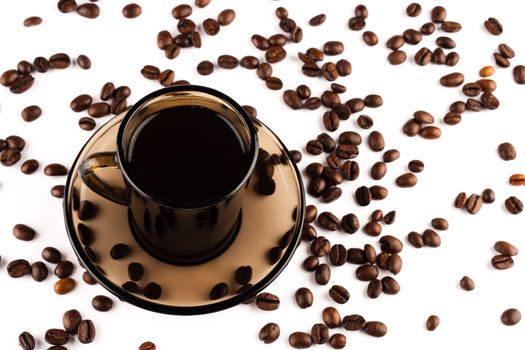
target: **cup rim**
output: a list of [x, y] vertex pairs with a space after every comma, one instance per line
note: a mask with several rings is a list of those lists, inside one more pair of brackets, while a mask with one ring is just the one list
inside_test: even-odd
[[[158, 204], [167, 207], [181, 209], [201, 209], [209, 207], [221, 202], [236, 193], [243, 187], [250, 177], [256, 164], [259, 145], [257, 131], [252, 120], [246, 111], [233, 99], [220, 91], [208, 87], [197, 85], [174, 85], [157, 90], [145, 96], [135, 103], [126, 113], [122, 121], [118, 131], [116, 142], [117, 147], [116, 152], [119, 166], [125, 180], [133, 189], [139, 192], [141, 196]], [[250, 148], [249, 155], [252, 159], [250, 164], [235, 185], [234, 185], [225, 193], [218, 197], [202, 201], [188, 203], [175, 201], [171, 200], [147, 193], [135, 183], [129, 175], [127, 170], [129, 167], [125, 157], [123, 144], [124, 134], [127, 125], [138, 109], [151, 100], [162, 95], [175, 92], [193, 92], [193, 91], [205, 93], [218, 98], [228, 103], [238, 114], [245, 122], [250, 134]]]

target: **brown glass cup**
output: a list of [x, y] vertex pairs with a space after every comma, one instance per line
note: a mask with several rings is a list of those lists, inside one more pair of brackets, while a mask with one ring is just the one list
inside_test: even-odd
[[[186, 86], [174, 86], [159, 90], [148, 95], [135, 104], [126, 114], [119, 128], [117, 139], [116, 152], [102, 152], [93, 154], [80, 165], [78, 172], [84, 183], [92, 190], [101, 196], [118, 204], [128, 206], [128, 214], [130, 227], [138, 243], [150, 254], [166, 262], [183, 265], [189, 265], [203, 263], [219, 255], [233, 242], [242, 222], [242, 201], [258, 156], [258, 140], [256, 130], [250, 118], [241, 106], [227, 96], [217, 91], [206, 87], [188, 85]], [[135, 184], [130, 174], [130, 144], [136, 131], [150, 117], [162, 110], [177, 106], [193, 106], [209, 108], [223, 116], [237, 132], [243, 144], [246, 155], [251, 161], [236, 182], [231, 184], [229, 190], [217, 197], [198, 202], [179, 202], [158, 197], [145, 192]], [[119, 169], [122, 173], [124, 188], [109, 183], [99, 176], [106, 168]], [[214, 176], [220, 176], [220, 169], [214, 169]], [[170, 150], [158, 150], [163, 153]]]

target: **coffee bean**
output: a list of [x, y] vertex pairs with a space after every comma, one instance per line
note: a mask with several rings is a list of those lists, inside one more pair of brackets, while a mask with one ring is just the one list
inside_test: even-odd
[[360, 171], [358, 163], [354, 161], [347, 161], [343, 164], [342, 169], [342, 174], [345, 179], [352, 181], [356, 180], [358, 178]]
[[371, 169], [370, 174], [373, 180], [378, 180], [382, 179], [385, 175], [387, 170], [386, 163], [381, 161], [374, 163], [374, 164]]
[[227, 69], [231, 69], [236, 68], [239, 64], [239, 63], [238, 59], [233, 56], [229, 55], [221, 55], [220, 57], [219, 55], [217, 62], [219, 67]]
[[431, 220], [431, 223], [432, 227], [438, 230], [447, 230], [449, 227], [448, 221], [446, 219], [442, 218], [435, 218]]
[[442, 21], [440, 29], [443, 31], [449, 33], [453, 33], [458, 32], [460, 31], [462, 27], [460, 23], [452, 21]]
[[311, 291], [307, 288], [302, 287], [298, 289], [295, 294], [295, 299], [298, 306], [303, 309], [310, 307], [313, 303], [313, 295]]
[[20, 160], [21, 156], [21, 152], [15, 149], [7, 149], [1, 153], [0, 159], [0, 163], [5, 166], [11, 166], [15, 164]]
[[309, 348], [312, 344], [312, 338], [308, 333], [302, 332], [293, 332], [289, 337], [289, 344], [294, 348], [298, 349], [302, 349]]
[[349, 248], [347, 252], [347, 262], [354, 264], [361, 265], [369, 261], [363, 249], [357, 248]]
[[7, 87], [11, 86], [11, 85], [20, 75], [17, 70], [16, 70], [10, 69], [12, 70], [8, 70], [3, 73], [0, 78], [0, 83], [5, 86]]
[[511, 143], [505, 142], [506, 143], [501, 143], [498, 147], [498, 151], [500, 158], [506, 161], [515, 159], [516, 157], [516, 151], [514, 147]]
[[362, 329], [363, 329], [365, 333], [371, 336], [376, 337], [381, 337], [387, 334], [387, 326], [381, 322], [377, 321], [369, 321], [367, 322], [366, 322]]
[[369, 188], [365, 186], [360, 186], [362, 187], [357, 188], [355, 192], [355, 198], [357, 203], [361, 206], [366, 206], [370, 203], [371, 199], [371, 194]]
[[139, 287], [136, 282], [130, 281], [128, 281], [123, 284], [122, 283], [122, 288], [127, 291], [131, 293], [139, 293], [140, 290]]
[[440, 78], [440, 83], [442, 86], [449, 87], [453, 87], [460, 86], [464, 81], [464, 77], [462, 73], [454, 72], [456, 73], [451, 73], [444, 76]]
[[362, 329], [366, 322], [362, 315], [356, 314], [351, 314], [353, 315], [348, 315], [343, 318], [342, 323], [342, 327], [349, 331], [356, 331]]
[[388, 56], [388, 60], [391, 65], [397, 65], [401, 64], [405, 62], [407, 57], [405, 52], [402, 50], [394, 50], [396, 51], [392, 51]]
[[143, 278], [144, 274], [144, 269], [143, 265], [137, 262], [133, 262], [128, 265], [128, 276], [130, 280], [137, 281], [141, 280]]
[[343, 144], [338, 145], [335, 151], [335, 154], [341, 159], [352, 159], [356, 158], [359, 154], [359, 150], [357, 146], [350, 144], [343, 143]]
[[[85, 271], [82, 276], [83, 281], [87, 284], [92, 285], [98, 284], [97, 283], [97, 282], [92, 276], [89, 272]], [[125, 289], [129, 291], [128, 289], [124, 288]], [[134, 283], [133, 281], [132, 283]]]
[[445, 49], [451, 49], [456, 47], [456, 42], [455, 44], [454, 40], [449, 37], [443, 36], [436, 38], [436, 44], [441, 47]]
[[383, 100], [381, 96], [376, 94], [369, 94], [371, 95], [367, 95], [364, 100], [365, 106], [371, 108], [375, 108], [379, 107], [383, 105]]
[[327, 327], [332, 328], [339, 327], [341, 324], [341, 318], [339, 312], [333, 307], [326, 307], [322, 312], [322, 316], [323, 320]]
[[58, 329], [54, 328], [55, 329], [50, 329], [46, 331], [45, 336], [45, 341], [50, 344], [55, 345], [64, 345], [69, 342], [70, 337], [68, 333], [62, 329]]
[[446, 56], [443, 50], [444, 49], [437, 47], [432, 54], [432, 62], [436, 64], [441, 65], [446, 63]]
[[408, 234], [408, 240], [411, 245], [416, 248], [421, 248], [425, 245], [422, 235], [416, 232], [413, 231]]
[[91, 61], [89, 57], [83, 54], [82, 54], [78, 56], [76, 61], [77, 61], [78, 66], [82, 69], [87, 70], [91, 68]]
[[491, 260], [492, 265], [495, 269], [502, 270], [508, 269], [512, 267], [514, 264], [512, 257], [505, 255], [495, 255]]
[[503, 28], [501, 24], [496, 18], [490, 17], [484, 22], [484, 26], [489, 33], [496, 36], [501, 35], [503, 31]]
[[46, 279], [48, 275], [48, 271], [47, 267], [43, 262], [39, 261], [36, 262], [32, 264], [31, 265], [31, 275], [34, 280], [38, 282], [40, 282]]
[[78, 326], [82, 320], [82, 318], [79, 312], [75, 309], [72, 309], [65, 312], [62, 319], [63, 321], [64, 329], [70, 334], [76, 334], [77, 332]]
[[338, 41], [327, 41], [329, 42], [325, 42], [323, 46], [323, 50], [324, 54], [331, 56], [341, 54], [344, 50], [344, 46], [342, 42]]
[[135, 18], [141, 15], [142, 11], [141, 7], [138, 4], [132, 3], [131, 4], [125, 5], [122, 10], [122, 13], [124, 17], [130, 19]]
[[[322, 175], [324, 168], [322, 164], [318, 163], [311, 163], [306, 167], [305, 171], [306, 175], [313, 178], [314, 177], [319, 177]], [[316, 151], [314, 152], [315, 154], [318, 150], [322, 151], [319, 154], [323, 152], [323, 147], [320, 141], [314, 140], [316, 141], [310, 141], [312, 147], [311, 151]], [[317, 147], [320, 145], [319, 149]]]
[[515, 215], [521, 213], [523, 210], [523, 204], [521, 200], [514, 196], [511, 196], [505, 200], [505, 206], [508, 212]]
[[331, 276], [331, 271], [328, 265], [324, 263], [319, 265], [316, 269], [314, 274], [314, 278], [317, 284], [321, 285], [325, 285], [328, 284]]
[[91, 104], [88, 109], [88, 115], [94, 118], [98, 118], [103, 117], [110, 114], [111, 110], [110, 106], [108, 103], [104, 102], [98, 102]]
[[170, 32], [166, 30], [162, 30], [164, 31], [160, 31], [157, 35], [157, 45], [159, 49], [164, 50], [173, 44], [173, 38]]
[[510, 62], [509, 60], [499, 53], [495, 53], [493, 54], [495, 62], [498, 66], [503, 68], [507, 68], [510, 66]]
[[313, 17], [309, 20], [309, 24], [312, 26], [318, 26], [324, 23], [326, 19], [326, 15], [324, 14], [320, 14]]
[[16, 224], [13, 228], [12, 232], [15, 237], [20, 240], [27, 241], [32, 241], [36, 234], [35, 230], [28, 226], [23, 224]]
[[429, 140], [433, 140], [439, 138], [441, 135], [441, 129], [435, 126], [425, 126], [427, 127], [423, 127], [419, 132], [419, 135], [424, 138]]
[[461, 208], [466, 207], [467, 211], [471, 214], [475, 214], [478, 213], [481, 208], [482, 204], [482, 200], [480, 196], [475, 194], [470, 195], [467, 200], [465, 195], [464, 193], [460, 193], [456, 199], [455, 205], [457, 208]]
[[280, 335], [280, 327], [275, 323], [268, 323], [264, 326], [263, 326], [259, 332], [259, 339], [265, 343], [265, 344], [269, 344], [272, 343], [278, 339]]
[[463, 86], [462, 91], [466, 96], [474, 97], [480, 95], [482, 91], [480, 86], [476, 83], [468, 83]]
[[359, 229], [360, 225], [359, 221], [356, 215], [351, 213], [350, 213], [342, 217], [341, 224], [341, 228], [346, 232], [351, 234], [355, 233]]
[[17, 64], [17, 69], [18, 73], [23, 74], [28, 74], [33, 72], [34, 70], [34, 68], [32, 64], [27, 61], [23, 60]]
[[377, 131], [373, 131], [369, 134], [368, 139], [368, 144], [371, 149], [371, 150], [376, 152], [381, 151], [384, 149], [385, 145], [384, 139], [381, 133]]
[[313, 325], [310, 333], [313, 341], [316, 344], [324, 344], [328, 342], [329, 338], [329, 331], [327, 326], [323, 324], [319, 323]]
[[79, 126], [84, 130], [89, 131], [93, 130], [96, 126], [96, 122], [93, 118], [87, 117], [83, 117], [79, 119]]
[[95, 326], [91, 320], [84, 320], [79, 323], [77, 331], [77, 337], [79, 341], [80, 342], [84, 344], [88, 344], [92, 342], [95, 338], [96, 334]]
[[192, 20], [187, 18], [183, 18], [178, 21], [177, 26], [177, 30], [182, 34], [189, 34], [193, 33], [196, 29], [196, 25]]
[[431, 62], [432, 57], [432, 53], [428, 48], [424, 47], [419, 50], [416, 53], [414, 57], [415, 63], [421, 66], [427, 65], [427, 64]]
[[356, 272], [356, 276], [358, 280], [363, 281], [370, 281], [378, 277], [379, 272], [378, 268], [374, 265], [362, 265], [357, 268]]
[[417, 45], [422, 39], [422, 33], [416, 30], [412, 29], [408, 29], [403, 32], [403, 37], [406, 43], [412, 45]]
[[331, 246], [330, 241], [328, 240], [323, 236], [319, 236], [312, 241], [310, 248], [312, 254], [317, 257], [321, 257], [326, 255], [330, 252]]
[[197, 72], [202, 75], [208, 75], [214, 72], [214, 66], [212, 62], [205, 60], [206, 61], [201, 61], [197, 66]]
[[275, 47], [270, 47], [265, 53], [265, 57], [267, 62], [270, 63], [276, 63], [281, 61], [285, 58], [287, 54], [283, 47], [277, 46], [273, 46]]
[[[94, 234], [93, 230], [89, 227], [81, 223], [77, 224], [77, 228], [79, 239], [83, 245], [91, 245], [94, 241]], [[95, 208], [91, 202], [87, 201], [83, 201], [79, 209], [83, 209], [82, 215], [79, 214], [79, 216], [91, 218], [93, 215], [93, 209], [90, 208]], [[84, 208], [89, 208], [85, 210]]]
[[314, 205], [308, 205], [307, 207], [306, 205], [304, 221], [305, 224], [309, 224], [313, 222], [316, 219], [318, 211], [316, 206]]
[[464, 276], [460, 281], [459, 283], [461, 288], [466, 291], [471, 291], [475, 289], [475, 284], [473, 280], [469, 277], [468, 276]]
[[373, 211], [370, 217], [371, 222], [372, 221], [379, 222], [383, 219], [383, 211], [381, 209], [377, 209]]
[[342, 59], [336, 62], [336, 68], [340, 76], [344, 77], [350, 75], [352, 71], [352, 67], [350, 62], [349, 61], [345, 59]]
[[287, 17], [288, 18], [281, 19], [280, 23], [279, 21], [279, 26], [284, 32], [289, 33], [297, 26], [295, 21]]
[[76, 97], [72, 100], [70, 104], [70, 108], [75, 112], [80, 112], [86, 110], [92, 104], [93, 100], [91, 96], [86, 94], [83, 94]]
[[170, 44], [172, 45], [167, 46], [164, 51], [165, 51], [165, 56], [169, 59], [174, 59], [179, 56], [181, 49], [181, 47], [176, 44]]
[[7, 271], [9, 276], [13, 278], [19, 278], [24, 276], [30, 273], [30, 267], [29, 262], [23, 259], [18, 259], [10, 262], [7, 266]]
[[176, 19], [180, 19], [188, 17], [192, 14], [192, 8], [190, 5], [186, 4], [181, 4], [177, 6], [175, 6], [172, 10], [172, 16]]
[[326, 183], [324, 179], [320, 177], [314, 177], [309, 183], [307, 188], [307, 192], [311, 195], [315, 197], [320, 197], [323, 193], [326, 187]]
[[360, 17], [366, 19], [368, 16], [368, 10], [366, 6], [362, 4], [360, 4], [355, 7], [354, 12], [356, 17]]
[[99, 8], [96, 4], [89, 3], [85, 3], [80, 5], [76, 8], [78, 14], [86, 18], [92, 19], [98, 17], [100, 13], [100, 9]]
[[22, 119], [26, 122], [31, 122], [37, 119], [41, 116], [42, 112], [41, 108], [40, 107], [35, 105], [32, 105], [27, 107], [22, 110], [21, 115]]
[[392, 50], [397, 50], [402, 46], [404, 45], [405, 41], [403, 36], [399, 35], [394, 35], [388, 39], [386, 43], [386, 47]]
[[491, 189], [485, 189], [482, 193], [482, 199], [483, 203], [493, 203], [495, 200], [495, 194], [493, 190]]
[[422, 237], [425, 245], [431, 247], [439, 247], [441, 244], [441, 239], [439, 235], [433, 230], [430, 229], [426, 229], [423, 233]]
[[59, 278], [62, 279], [68, 277], [73, 273], [74, 267], [73, 263], [67, 260], [65, 260], [58, 263], [54, 270], [54, 274]]
[[515, 256], [518, 254], [519, 250], [513, 245], [507, 242], [503, 241], [497, 241], [494, 245], [495, 250], [503, 255], [508, 256]]
[[349, 29], [356, 31], [362, 30], [366, 25], [365, 18], [356, 16], [357, 17], [351, 17], [348, 22], [348, 25]]
[[410, 173], [406, 173], [402, 175], [401, 175], [396, 179], [396, 183], [399, 187], [406, 188], [415, 186], [417, 183], [417, 178], [414, 174]]
[[58, 69], [64, 69], [70, 66], [71, 62], [70, 58], [67, 54], [63, 53], [59, 53], [52, 55], [49, 59], [49, 64], [51, 68]]
[[422, 161], [418, 160], [413, 160], [409, 162], [408, 166], [409, 170], [415, 173], [418, 173], [423, 171], [424, 169], [424, 164]]
[[237, 284], [241, 285], [245, 285], [247, 284], [251, 281], [253, 273], [251, 266], [241, 266], [235, 271], [234, 275], [234, 279]]
[[350, 296], [350, 294], [347, 289], [342, 286], [338, 285], [334, 285], [330, 288], [329, 292], [329, 296], [337, 303], [341, 304], [345, 304], [349, 300]]
[[66, 167], [60, 164], [56, 163], [54, 163], [47, 165], [44, 169], [44, 174], [48, 176], [63, 176], [67, 175], [68, 171]]
[[42, 258], [48, 262], [55, 264], [60, 262], [62, 258], [60, 251], [53, 247], [48, 247], [44, 248], [41, 254]]
[[432, 316], [429, 316], [426, 322], [426, 327], [428, 331], [434, 331], [439, 325], [440, 321], [439, 317], [435, 315], [430, 315]]
[[34, 77], [29, 74], [22, 74], [17, 77], [9, 84], [10, 92], [15, 94], [19, 94], [24, 92], [31, 88], [34, 82]]
[[[286, 105], [292, 109], [296, 110], [301, 108], [302, 106], [301, 98], [299, 96], [296, 91], [292, 90], [286, 90], [283, 94], [283, 100]], [[269, 77], [266, 81], [268, 81]], [[281, 82], [281, 86], [282, 88], [282, 84]]]
[[158, 79], [161, 85], [164, 86], [169, 86], [173, 84], [174, 79], [175, 75], [174, 71], [170, 69], [165, 69], [167, 70], [162, 71], [159, 76]]
[[514, 174], [509, 177], [509, 184], [515, 186], [521, 186], [525, 185], [525, 175], [523, 174]]
[[[342, 245], [341, 244], [337, 244], [333, 246], [332, 246], [329, 253], [329, 257], [330, 261], [333, 266], [341, 266], [345, 264], [347, 257], [347, 252], [346, 248]], [[313, 250], [312, 253], [314, 253]]]
[[337, 333], [331, 336], [329, 340], [330, 346], [335, 349], [343, 349], [346, 345], [346, 338], [343, 334]]
[[418, 3], [412, 3], [408, 5], [406, 9], [406, 14], [410, 17], [416, 17], [420, 14], [422, 9], [420, 4]]
[[397, 238], [393, 236], [389, 235], [386, 235], [382, 237], [379, 241], [381, 244], [381, 249], [383, 252], [392, 253], [399, 253], [403, 250], [403, 245], [401, 241]]
[[210, 300], [215, 300], [220, 299], [227, 295], [229, 291], [228, 285], [226, 283], [222, 282], [221, 282], [212, 287], [212, 288], [209, 293], [209, 296], [208, 296]]
[[161, 297], [162, 293], [162, 289], [160, 285], [154, 282], [147, 283], [143, 290], [143, 293], [146, 298], [154, 300], [157, 300]]
[[322, 197], [323, 195], [323, 200], [325, 203], [329, 203], [334, 201], [340, 198], [342, 194], [342, 189], [337, 187], [332, 186], [327, 188], [323, 192]]
[[[341, 102], [339, 95], [329, 90], [327, 90], [322, 93], [321, 97], [321, 101], [323, 106], [331, 108], [337, 105]], [[335, 116], [331, 116], [330, 119], [335, 119], [337, 116], [337, 120], [339, 120], [340, 119], [338, 114], [334, 112], [330, 112], [330, 114], [335, 114]], [[338, 128], [339, 124], [335, 125], [334, 123], [334, 127], [336, 126], [338, 127], [332, 131], [334, 131]]]
[[502, 323], [507, 326], [513, 326], [520, 322], [521, 320], [521, 315], [520, 311], [514, 308], [513, 308], [505, 310], [502, 314], [500, 318]]
[[279, 302], [280, 304], [279, 298], [275, 295], [270, 293], [264, 292], [266, 293], [261, 293], [257, 295], [255, 302], [257, 307], [262, 310], [267, 311], [271, 311], [276, 310], [279, 306]]
[[303, 265], [304, 269], [311, 272], [316, 270], [319, 265], [319, 260], [317, 257], [313, 256], [310, 256], [304, 260]]
[[340, 221], [333, 213], [329, 212], [323, 212], [318, 216], [317, 220], [318, 224], [322, 227], [326, 229], [331, 231], [335, 231], [340, 227], [341, 223]]
[[33, 350], [35, 347], [36, 343], [34, 338], [33, 335], [28, 332], [24, 331], [19, 335], [18, 340], [20, 345], [23, 349], [24, 350]]
[[462, 118], [461, 114], [453, 112], [450, 112], [446, 113], [443, 119], [444, 123], [450, 125], [455, 125], [460, 123]]
[[501, 55], [506, 58], [509, 59], [515, 57], [515, 53], [513, 49], [508, 45], [504, 43], [498, 45], [498, 49]]
[[396, 211], [394, 210], [395, 211], [391, 211], [384, 215], [383, 220], [383, 221], [386, 225], [390, 225], [394, 223], [396, 216]]
[[481, 102], [483, 107], [488, 109], [493, 110], [498, 108], [500, 103], [498, 99], [491, 93], [487, 92], [486, 92], [481, 95]]
[[200, 8], [204, 8], [204, 7], [208, 6], [211, 1], [212, 0], [195, 0], [195, 5]]
[[393, 278], [389, 276], [385, 276], [387, 277], [382, 278], [381, 282], [382, 288], [383, 293], [390, 295], [394, 295], [400, 292], [400, 286], [398, 282]]
[[92, 300], [92, 307], [96, 310], [102, 312], [106, 312], [110, 310], [113, 306], [113, 301], [109, 297], [101, 295], [97, 295], [99, 296], [95, 296]]

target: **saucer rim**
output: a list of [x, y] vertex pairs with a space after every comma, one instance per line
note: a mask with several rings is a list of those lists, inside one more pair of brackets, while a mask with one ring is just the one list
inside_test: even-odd
[[124, 119], [125, 112], [110, 119], [93, 134], [89, 138], [81, 148], [72, 164], [66, 180], [63, 203], [63, 211], [66, 230], [70, 242], [77, 257], [84, 267], [99, 284], [122, 301], [127, 302], [137, 307], [158, 313], [176, 315], [195, 315], [212, 313], [230, 308], [239, 304], [247, 298], [256, 295], [269, 285], [281, 274], [292, 258], [300, 242], [306, 206], [304, 186], [300, 172], [292, 157], [290, 152], [279, 137], [265, 124], [257, 119], [257, 121], [273, 135], [288, 158], [298, 183], [299, 191], [299, 204], [296, 221], [296, 229], [288, 247], [276, 265], [257, 283], [243, 292], [232, 296], [227, 299], [208, 304], [191, 306], [178, 306], [158, 303], [138, 297], [134, 294], [127, 291], [104, 275], [87, 256], [81, 243], [76, 234], [76, 230], [72, 221], [73, 214], [68, 205], [71, 199], [69, 195], [74, 171], [78, 168], [78, 163], [81, 155], [92, 140], [97, 137], [102, 129], [112, 122], [118, 123], [115, 119], [122, 118], [120, 122]]

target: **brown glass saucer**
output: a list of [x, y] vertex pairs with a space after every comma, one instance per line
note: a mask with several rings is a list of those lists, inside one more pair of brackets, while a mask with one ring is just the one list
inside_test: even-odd
[[[258, 293], [272, 282], [285, 267], [291, 258], [299, 242], [304, 214], [304, 191], [300, 175], [287, 149], [274, 133], [262, 123], [255, 120], [261, 151], [268, 153], [276, 167], [272, 178], [275, 184], [275, 191], [254, 172], [242, 208], [243, 217], [239, 233], [231, 245], [221, 255], [203, 264], [191, 266], [179, 266], [161, 261], [150, 255], [136, 242], [128, 224], [127, 207], [116, 204], [99, 196], [83, 184], [77, 173], [79, 164], [92, 153], [115, 150], [115, 138], [124, 114], [120, 114], [100, 128], [85, 145], [75, 160], [67, 180], [64, 202], [65, 223], [71, 243], [80, 262], [99, 283], [120, 299], [142, 308], [161, 313], [188, 315], [214, 312], [236, 305]], [[254, 272], [248, 285], [242, 286], [235, 282], [234, 273], [239, 266], [250, 266]], [[133, 262], [140, 263], [144, 268], [144, 276], [132, 284], [128, 275], [128, 265]], [[228, 285], [228, 292], [224, 297], [214, 300], [210, 300], [210, 291], [216, 285], [223, 282]], [[114, 259], [109, 253], [116, 244], [126, 244], [131, 250], [124, 258]], [[118, 185], [122, 183], [121, 174], [115, 170], [105, 170], [103, 178]], [[156, 285], [161, 287], [160, 297], [154, 294]]]

